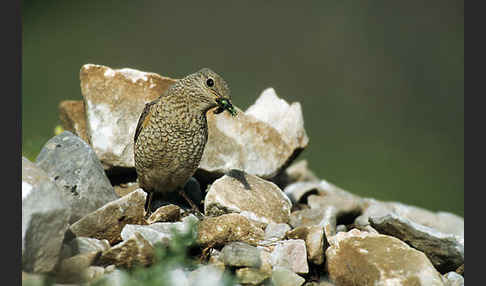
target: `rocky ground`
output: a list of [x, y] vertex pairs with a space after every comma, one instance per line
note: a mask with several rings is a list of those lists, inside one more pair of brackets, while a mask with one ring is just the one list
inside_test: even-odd
[[[133, 158], [133, 137], [138, 118], [146, 102], [154, 99], [176, 80], [155, 74], [128, 69], [115, 70], [99, 65], [84, 65], [81, 70], [82, 101], [64, 101], [59, 104], [60, 118], [65, 131], [49, 140], [34, 162], [22, 157], [22, 278], [25, 285], [61, 284], [132, 285], [158, 285], [444, 285], [464, 285], [464, 219], [451, 213], [430, 211], [396, 202], [385, 202], [357, 196], [315, 176], [304, 161], [295, 161], [300, 152], [307, 147], [309, 140], [305, 131], [300, 103], [288, 104], [270, 88], [263, 91], [254, 104], [234, 118], [225, 113], [218, 115], [208, 113], [209, 139], [199, 169], [185, 187], [187, 193], [199, 205], [203, 215], [194, 212], [178, 197], [171, 202], [155, 201], [154, 212], [148, 216], [143, 209], [147, 195], [137, 184]], [[141, 279], [134, 283], [133, 274]]]

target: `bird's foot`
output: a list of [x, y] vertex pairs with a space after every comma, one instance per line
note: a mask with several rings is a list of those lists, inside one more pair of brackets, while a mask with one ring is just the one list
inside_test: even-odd
[[192, 210], [197, 217], [200, 218], [204, 217], [204, 215], [200, 212], [199, 208], [187, 195], [182, 188], [181, 190], [180, 188], [179, 193], [187, 202], [187, 203], [191, 206]]

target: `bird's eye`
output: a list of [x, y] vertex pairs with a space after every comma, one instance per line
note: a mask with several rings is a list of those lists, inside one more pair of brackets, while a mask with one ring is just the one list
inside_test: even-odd
[[214, 80], [212, 78], [208, 78], [206, 82], [207, 86], [212, 87], [214, 84]]

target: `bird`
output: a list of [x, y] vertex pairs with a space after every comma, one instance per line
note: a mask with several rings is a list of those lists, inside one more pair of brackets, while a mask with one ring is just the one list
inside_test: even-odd
[[134, 136], [134, 160], [139, 186], [149, 194], [145, 208], [150, 214], [150, 204], [155, 193], [165, 198], [177, 192], [187, 201], [194, 210], [198, 211], [197, 207], [184, 192], [183, 185], [192, 177], [199, 166], [208, 137], [208, 127], [206, 114], [210, 110], [217, 114], [227, 111], [233, 116], [237, 116], [237, 112], [231, 101], [230, 90], [225, 80], [209, 68], [203, 68], [178, 80], [156, 99], [146, 104], [139, 118]]

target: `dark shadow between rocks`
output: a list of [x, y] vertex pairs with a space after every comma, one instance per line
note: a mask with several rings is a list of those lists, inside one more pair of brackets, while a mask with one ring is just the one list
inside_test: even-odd
[[[179, 188], [167, 193], [154, 192], [153, 194], [152, 201], [149, 209], [153, 212], [160, 207], [165, 206], [171, 204], [175, 204], [183, 209], [188, 210], [192, 208], [187, 201], [180, 195], [178, 193], [180, 189]], [[191, 177], [186, 183], [183, 187], [184, 192], [192, 201], [195, 204], [200, 208], [198, 209], [203, 209], [203, 202], [205, 194], [202, 193], [200, 185], [198, 181], [195, 177]], [[147, 209], [147, 205], [145, 205], [145, 209]]]
[[276, 184], [279, 188], [284, 189], [288, 184], [292, 183], [289, 177], [285, 172], [285, 171], [297, 158], [304, 150], [303, 148], [298, 148], [294, 150], [294, 151], [284, 164], [273, 174], [268, 178], [266, 179]]
[[344, 225], [350, 229], [354, 227], [354, 220], [362, 214], [362, 211], [356, 210], [355, 211], [347, 212], [338, 214], [336, 221], [336, 226], [339, 225]]
[[105, 170], [105, 172], [113, 187], [114, 186], [124, 184], [137, 181], [137, 174], [135, 168], [121, 167], [115, 167], [108, 170]]
[[193, 176], [199, 183], [201, 187], [201, 190], [207, 190], [207, 187], [215, 181], [224, 175], [223, 173], [212, 173], [198, 168], [194, 175]]
[[236, 169], [232, 169], [226, 174], [229, 176], [235, 179], [241, 183], [244, 187], [247, 190], [251, 190], [251, 187], [246, 179], [245, 174], [243, 171]]

